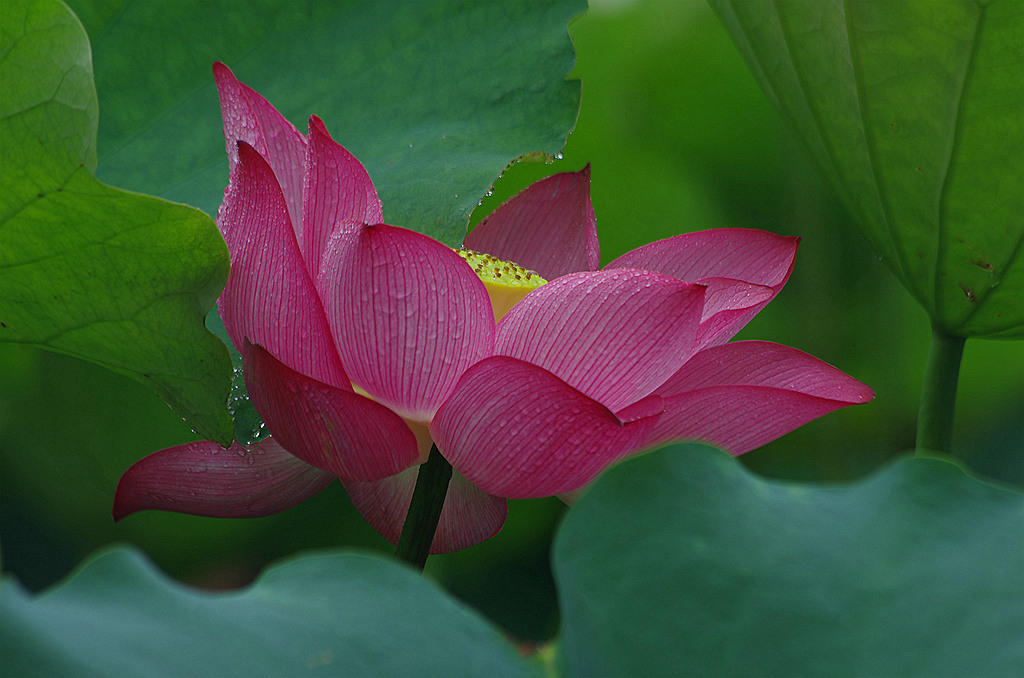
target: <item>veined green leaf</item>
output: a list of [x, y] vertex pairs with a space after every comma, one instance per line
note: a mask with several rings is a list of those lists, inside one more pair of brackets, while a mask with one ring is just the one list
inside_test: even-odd
[[875, 248], [944, 332], [959, 336], [1020, 337], [1024, 327], [1024, 264], [1021, 253], [1024, 230], [1024, 19], [1024, 4], [1017, 0], [900, 0], [711, 0], [768, 95], [806, 143]]
[[227, 182], [227, 165], [211, 62], [222, 61], [305, 132], [310, 114], [321, 116], [331, 134], [366, 166], [380, 195], [386, 222], [420, 231], [453, 245], [462, 242], [471, 212], [499, 174], [514, 158], [531, 153], [554, 155], [562, 149], [579, 111], [580, 84], [566, 80], [575, 59], [566, 24], [586, 9], [584, 0], [524, 0], [505, 4], [456, 0], [323, 2], [318, 0], [178, 0], [174, 2], [72, 0], [71, 4], [93, 38], [97, 78], [104, 115], [100, 127], [100, 176], [108, 181], [197, 206], [214, 215]]
[[43, 347], [89, 360], [149, 384], [202, 435], [227, 443], [231, 439], [231, 420], [225, 406], [230, 382], [230, 361], [224, 346], [204, 328], [203, 319], [222, 288], [228, 272], [228, 251], [212, 220], [199, 210], [106, 186], [94, 177], [98, 110], [88, 40], [79, 21], [58, 0], [12, 0], [0, 6], [0, 155], [5, 160], [0, 182], [0, 340]]

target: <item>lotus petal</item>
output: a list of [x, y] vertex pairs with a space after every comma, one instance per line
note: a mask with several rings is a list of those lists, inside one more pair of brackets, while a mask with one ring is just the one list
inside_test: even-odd
[[119, 481], [114, 500], [113, 514], [115, 521], [139, 510], [154, 509], [212, 517], [233, 518], [260, 517], [277, 513], [296, 505], [320, 492], [336, 479], [334, 475], [307, 464], [287, 452], [271, 437], [246, 446], [236, 443], [226, 449], [213, 441], [199, 441], [161, 450], [145, 457], [130, 467]]
[[[507, 512], [507, 503], [505, 499], [487, 494], [476, 487], [457, 471], [453, 471], [436, 532], [430, 550], [431, 554], [447, 553], [478, 544], [496, 534], [504, 524]], [[393, 544], [397, 545], [408, 510], [420, 467], [415, 466], [396, 475], [376, 482], [356, 482], [345, 484], [351, 501], [367, 522]]]
[[548, 283], [530, 293], [499, 322], [494, 353], [520, 359], [541, 367], [562, 379], [572, 387], [614, 411], [625, 407], [651, 393], [680, 368], [696, 349], [695, 340], [703, 306], [705, 288], [649, 271], [614, 270], [570, 274]]
[[237, 142], [243, 141], [251, 146], [268, 161], [276, 177], [288, 207], [290, 221], [299, 239], [302, 220], [303, 177], [304, 171], [306, 138], [268, 102], [254, 90], [239, 81], [225, 64], [216, 61], [213, 69], [221, 104], [224, 134], [229, 162], [229, 169], [233, 171], [239, 159]]
[[561, 173], [535, 183], [498, 207], [470, 232], [465, 240], [465, 248], [489, 254], [503, 260], [511, 261], [550, 280], [572, 272], [595, 270], [599, 267], [600, 256], [595, 217], [590, 197], [590, 165], [578, 172]]
[[701, 351], [656, 392], [665, 399], [665, 410], [649, 433], [643, 447], [651, 447], [674, 440], [698, 440], [711, 443], [737, 455], [759, 447], [816, 418], [840, 408], [870, 401], [874, 395], [870, 388], [828, 364], [796, 349], [765, 341], [741, 341], [727, 344]]
[[[760, 230], [723, 228], [680, 235], [643, 246], [629, 252], [610, 263], [605, 269], [634, 268], [656, 271], [689, 282], [707, 284], [714, 312], [706, 314], [702, 322], [700, 347], [726, 343], [782, 289], [792, 270], [799, 238], [780, 236]], [[747, 291], [712, 279], [725, 279], [752, 285]], [[752, 286], [771, 288], [771, 295], [766, 295]]]
[[430, 426], [431, 433], [440, 451], [454, 467], [485, 492], [508, 498], [544, 497], [570, 492], [589, 483], [608, 465], [641, 444], [661, 409], [654, 397], [628, 408], [621, 419], [602, 404], [586, 396], [543, 368], [514, 358], [495, 355], [469, 368], [450, 398], [438, 411]]
[[264, 347], [291, 368], [333, 386], [348, 388], [349, 382], [335, 349], [322, 304], [307, 270], [289, 222], [282, 195], [273, 172], [263, 157], [245, 142], [238, 142], [239, 160], [233, 172], [217, 221], [231, 253], [231, 268], [225, 289], [218, 301], [221, 318], [234, 345], [241, 353], [246, 339]]
[[364, 224], [376, 224], [383, 220], [380, 201], [367, 172], [359, 161], [330, 137], [322, 121], [316, 116], [310, 117], [306, 162], [306, 171], [303, 192], [303, 221], [301, 247], [310, 275], [314, 280], [318, 277], [321, 260], [331, 236], [340, 228], [354, 229]]
[[419, 457], [416, 437], [401, 418], [383, 405], [350, 390], [330, 386], [290, 369], [261, 347], [247, 343], [244, 355], [245, 383], [253, 403], [276, 440], [292, 454], [310, 464], [335, 474], [344, 481], [353, 480], [373, 481], [395, 474], [415, 463]]
[[353, 382], [376, 400], [413, 422], [428, 423], [467, 367], [493, 351], [494, 323], [490, 301], [483, 283], [453, 250], [426, 236], [404, 229], [381, 224], [361, 227], [355, 232], [342, 232], [332, 239], [318, 283], [340, 356]]

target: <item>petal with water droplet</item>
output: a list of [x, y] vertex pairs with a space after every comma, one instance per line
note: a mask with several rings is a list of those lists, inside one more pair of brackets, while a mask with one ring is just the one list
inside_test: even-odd
[[765, 341], [739, 341], [700, 351], [657, 391], [665, 401], [665, 411], [648, 434], [643, 447], [651, 447], [672, 441], [696, 440], [712, 443], [736, 456], [757, 448], [825, 414], [841, 408], [870, 401], [875, 396], [869, 387], [822, 361], [796, 349]]
[[660, 411], [656, 399], [642, 402], [624, 412], [625, 423], [611, 411], [542, 368], [514, 358], [498, 356], [483, 360], [467, 370], [453, 394], [438, 411], [429, 429], [440, 451], [454, 467], [487, 493], [510, 498], [544, 497], [569, 492], [587, 484], [612, 462], [637, 448]]
[[613, 411], [621, 409], [648, 395], [679, 369], [696, 350], [696, 335], [703, 307], [704, 287], [685, 283], [671, 277], [647, 271], [613, 270], [569, 274], [539, 287], [514, 306], [498, 325], [494, 353], [514, 357], [540, 366]]
[[408, 467], [420, 458], [415, 435], [399, 416], [381, 404], [347, 389], [336, 388], [305, 376], [289, 368], [262, 347], [247, 343], [244, 354], [245, 382], [254, 404], [276, 440], [292, 454], [306, 462], [330, 472], [345, 480], [377, 480], [394, 474]]
[[239, 146], [239, 162], [232, 174], [217, 221], [231, 253], [231, 268], [226, 286], [217, 303], [228, 335], [241, 353], [246, 339], [263, 346], [293, 369], [323, 382], [340, 387], [347, 387], [349, 382], [335, 349], [321, 302], [306, 268], [290, 225], [281, 190], [267, 161], [250, 146], [242, 142]]
[[333, 237], [317, 282], [341, 359], [354, 383], [407, 420], [428, 422], [467, 367], [493, 351], [494, 323], [490, 300], [482, 282], [453, 250], [424, 235], [393, 226], [381, 224], [361, 227], [356, 233], [342, 232]]
[[560, 173], [535, 183], [498, 207], [470, 232], [464, 241], [467, 248], [492, 255], [503, 260], [512, 261], [525, 268], [537, 272], [547, 280], [572, 272], [598, 269], [600, 254], [594, 212], [590, 197], [590, 169], [588, 165], [578, 172]]
[[322, 121], [316, 116], [310, 116], [306, 168], [303, 192], [303, 224], [300, 245], [312, 278], [317, 278], [321, 261], [331, 236], [339, 229], [354, 229], [365, 224], [380, 223], [383, 219], [380, 201], [369, 176], [362, 164], [343, 147], [331, 138]]
[[702, 320], [700, 347], [725, 343], [741, 329], [782, 289], [792, 271], [799, 238], [781, 236], [761, 230], [723, 228], [685, 234], [648, 244], [629, 252], [610, 263], [604, 269], [629, 268], [652, 270], [688, 282], [706, 284], [709, 288], [708, 311]]
[[230, 518], [266, 516], [283, 511], [315, 495], [327, 487], [337, 477], [303, 462], [287, 452], [274, 439], [268, 438], [247, 447], [235, 443], [225, 451], [215, 441], [200, 441], [165, 449], [149, 455], [131, 466], [120, 479], [115, 495], [113, 514], [115, 521], [139, 510], [156, 509], [204, 516]]
[[239, 81], [227, 66], [219, 62], [214, 62], [213, 70], [222, 109], [223, 125], [230, 170], [234, 171], [239, 159], [237, 143], [241, 141], [251, 146], [267, 160], [281, 188], [296, 238], [300, 237], [302, 213], [303, 181], [306, 150], [306, 138], [266, 100], [254, 90]]

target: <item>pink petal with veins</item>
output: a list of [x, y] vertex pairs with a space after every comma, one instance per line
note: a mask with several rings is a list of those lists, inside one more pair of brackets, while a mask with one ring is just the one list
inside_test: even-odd
[[[431, 554], [447, 553], [478, 544], [496, 534], [504, 524], [507, 512], [507, 503], [505, 499], [486, 494], [457, 472], [453, 471], [436, 533], [430, 549]], [[377, 482], [355, 482], [346, 484], [346, 489], [353, 504], [368, 523], [393, 544], [397, 544], [405, 520], [420, 466], [415, 466], [396, 475]]]
[[691, 283], [706, 277], [721, 277], [742, 280], [750, 283], [778, 288], [788, 279], [800, 238], [779, 236], [768, 232], [751, 229], [722, 228], [680, 235], [643, 246], [625, 254], [604, 268], [636, 268], [656, 271]]
[[119, 481], [114, 500], [113, 514], [115, 521], [139, 510], [156, 509], [212, 517], [233, 518], [266, 516], [286, 510], [317, 494], [335, 480], [335, 476], [305, 463], [288, 453], [274, 439], [268, 438], [246, 447], [236, 442], [226, 450], [214, 441], [199, 441], [162, 450], [149, 455], [131, 466]]
[[776, 290], [770, 287], [737, 280], [713, 278], [702, 278], [699, 282], [707, 287], [701, 325], [698, 331], [697, 345], [701, 348], [724, 343], [730, 339], [741, 329], [770, 301], [776, 296]]
[[467, 370], [455, 391], [438, 411], [430, 426], [431, 433], [440, 451], [454, 467], [485, 492], [509, 498], [543, 497], [570, 492], [587, 484], [611, 463], [640, 445], [661, 408], [655, 397], [626, 409], [621, 419], [606, 407], [576, 390], [546, 370], [514, 358], [495, 356], [482, 361]]
[[822, 361], [796, 349], [764, 341], [741, 341], [722, 345], [700, 352], [656, 392], [665, 399], [665, 410], [648, 435], [644, 447], [650, 447], [670, 441], [688, 439], [709, 442], [737, 455], [759, 447], [816, 418], [840, 408], [870, 401], [875, 396], [869, 387]]
[[594, 212], [590, 197], [590, 165], [578, 172], [561, 173], [535, 183], [501, 205], [470, 232], [464, 242], [468, 249], [490, 254], [500, 259], [514, 262], [527, 269], [535, 271], [548, 280], [576, 271], [597, 270], [600, 256]]
[[492, 351], [495, 326], [490, 301], [482, 282], [454, 251], [431, 238], [409, 230], [380, 224], [338, 234], [330, 243], [318, 283], [338, 350], [353, 382], [375, 399], [409, 420], [426, 423], [449, 394], [466, 368]]
[[346, 481], [351, 480], [373, 481], [395, 474], [417, 462], [419, 455], [415, 435], [400, 417], [379, 403], [349, 390], [333, 387], [305, 376], [289, 368], [261, 347], [247, 343], [244, 355], [245, 384], [254, 405], [278, 443], [294, 455], [307, 463], [330, 472]]
[[270, 166], [250, 145], [239, 142], [239, 158], [218, 216], [218, 224], [231, 252], [231, 267], [226, 287], [218, 301], [221, 318], [234, 345], [241, 353], [246, 338], [264, 347], [291, 368], [333, 386], [348, 388], [349, 382], [335, 349], [322, 305], [306, 268], [289, 222], [282, 195]]
[[303, 191], [303, 227], [300, 245], [312, 278], [317, 278], [321, 261], [328, 242], [336, 229], [346, 227], [354, 230], [358, 225], [379, 223], [383, 220], [380, 200], [364, 167], [344, 148], [332, 140], [319, 117], [311, 116], [309, 123], [309, 134], [306, 159], [306, 173]]
[[287, 205], [291, 223], [298, 239], [301, 232], [303, 178], [304, 172], [306, 138], [270, 104], [262, 96], [238, 80], [227, 66], [219, 62], [214, 62], [213, 69], [222, 109], [223, 127], [229, 161], [229, 169], [233, 170], [238, 161], [237, 141], [245, 141], [267, 160], [277, 178]]
[[569, 274], [539, 287], [524, 298], [498, 324], [494, 353], [521, 359], [543, 368], [613, 411], [621, 409], [651, 393], [680, 368], [696, 349], [695, 340], [704, 300], [704, 286], [685, 283], [671, 277], [647, 271], [621, 269]]
[[[723, 344], [741, 329], [782, 289], [792, 270], [799, 238], [779, 236], [765, 231], [746, 229], [713, 229], [707, 231], [685, 234], [646, 245], [629, 252], [610, 263], [605, 269], [636, 268], [655, 271], [689, 282], [707, 284], [709, 288], [709, 301], [713, 303], [714, 313], [705, 313], [700, 334], [700, 347]], [[736, 287], [735, 283], [748, 283], [749, 288]]]

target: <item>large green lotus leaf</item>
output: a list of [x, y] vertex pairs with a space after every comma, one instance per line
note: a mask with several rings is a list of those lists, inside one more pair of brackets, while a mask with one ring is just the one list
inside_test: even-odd
[[1024, 325], [1024, 263], [1020, 258], [1024, 233], [1024, 35], [1024, 4], [1018, 0], [899, 0], [711, 0], [766, 92], [803, 138], [871, 242], [944, 332], [960, 336], [1020, 336]]
[[676, 445], [630, 460], [607, 472], [570, 512], [556, 539], [553, 558], [563, 618], [562, 659], [567, 676], [1024, 676], [1024, 576], [1024, 497], [977, 481], [943, 460], [906, 458], [855, 484], [843, 487], [785, 484], [756, 477], [722, 452], [698, 445]]
[[0, 665], [5, 676], [298, 676], [536, 676], [535, 665], [523, 661], [495, 629], [414, 572], [396, 563], [367, 555], [335, 553], [305, 556], [270, 568], [250, 587], [237, 592], [213, 593], [187, 588], [164, 576], [136, 551], [118, 548], [95, 558], [58, 587], [35, 598], [10, 579], [4, 582], [0, 624]]
[[225, 407], [232, 367], [224, 346], [204, 328], [203, 319], [223, 286], [228, 270], [228, 252], [212, 220], [199, 210], [105, 186], [94, 177], [98, 109], [87, 38], [84, 29], [66, 7], [55, 0], [11, 0], [0, 5], [0, 156], [4, 163], [0, 178], [0, 340], [48, 348], [95, 362], [150, 385], [201, 434], [226, 442], [231, 438], [231, 418]]
[[580, 85], [565, 79], [575, 63], [567, 22], [585, 10], [584, 0], [531, 0], [497, 3], [456, 0], [326, 2], [321, 0], [179, 0], [175, 2], [71, 0], [93, 40], [98, 88], [105, 113], [100, 128], [100, 176], [112, 182], [190, 204], [214, 214], [223, 196], [228, 172], [219, 109], [210, 63], [223, 60], [243, 82], [255, 88], [304, 132], [310, 114], [321, 116], [332, 135], [366, 165], [383, 202], [385, 219], [455, 244], [462, 241], [471, 212], [499, 174], [517, 156], [540, 152], [551, 155], [560, 152], [578, 114]]

